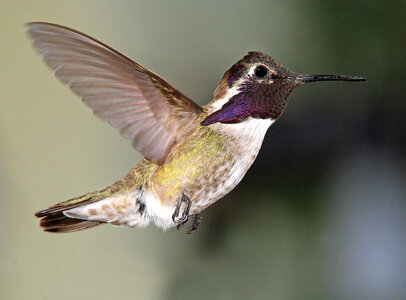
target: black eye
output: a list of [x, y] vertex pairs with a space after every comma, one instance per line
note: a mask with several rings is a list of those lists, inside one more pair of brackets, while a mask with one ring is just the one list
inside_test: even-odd
[[259, 66], [255, 69], [255, 75], [260, 78], [264, 78], [268, 73], [268, 69], [265, 67], [261, 65]]

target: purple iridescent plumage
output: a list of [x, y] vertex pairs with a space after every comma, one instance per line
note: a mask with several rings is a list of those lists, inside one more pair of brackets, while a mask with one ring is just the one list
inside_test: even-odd
[[297, 84], [291, 81], [276, 78], [271, 86], [265, 82], [260, 85], [253, 77], [248, 77], [246, 81], [242, 84], [238, 94], [234, 95], [230, 100], [223, 105], [221, 109], [208, 116], [201, 124], [201, 125], [205, 126], [219, 122], [222, 123], [236, 123], [240, 122], [248, 117], [266, 119], [270, 118], [275, 119], [280, 116], [287, 103], [287, 99], [290, 93]]
[[[265, 119], [270, 118], [275, 119], [280, 116], [287, 103], [287, 99], [290, 93], [299, 83], [289, 80], [288, 77], [296, 74], [286, 69], [272, 58], [262, 53], [256, 52], [251, 52], [235, 64], [226, 72], [225, 77], [226, 82], [229, 89], [233, 88], [239, 80], [244, 79], [243, 83], [238, 88], [239, 93], [233, 96], [223, 105], [221, 109], [211, 114], [202, 121], [201, 125], [205, 126], [219, 122], [222, 123], [238, 123], [249, 117]], [[267, 65], [278, 74], [279, 78], [273, 79], [271, 84], [266, 80], [262, 80], [246, 74], [251, 66], [258, 63]]]

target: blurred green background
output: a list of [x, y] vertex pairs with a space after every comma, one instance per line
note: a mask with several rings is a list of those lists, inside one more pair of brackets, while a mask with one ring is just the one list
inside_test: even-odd
[[[281, 1], [10, 1], [2, 0], [0, 14], [0, 191], [0, 299], [406, 299], [406, 168], [405, 33], [406, 1], [301, 1], [297, 0]], [[152, 226], [142, 230], [104, 226], [74, 234], [54, 235], [41, 232], [33, 213], [55, 203], [107, 185], [120, 178], [136, 164], [141, 157], [113, 128], [95, 118], [76, 96], [57, 81], [32, 48], [22, 26], [28, 21], [48, 21], [75, 28], [103, 41], [159, 74], [199, 104], [207, 103], [223, 73], [249, 50], [258, 50], [270, 54], [291, 70], [306, 73], [331, 73], [366, 76], [368, 83], [324, 82], [300, 87], [292, 94], [289, 107], [279, 121], [270, 128], [258, 158], [246, 177], [233, 192], [203, 213], [204, 220], [200, 229], [191, 236], [175, 230], [164, 232]]]

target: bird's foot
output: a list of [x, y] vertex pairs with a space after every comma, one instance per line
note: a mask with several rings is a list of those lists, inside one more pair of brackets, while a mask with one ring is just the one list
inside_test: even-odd
[[[190, 199], [183, 193], [181, 199], [177, 202], [174, 213], [173, 212], [172, 218], [173, 222], [178, 223], [179, 223], [178, 227], [179, 226], [182, 224], [187, 222], [188, 220], [191, 203]], [[182, 214], [180, 214], [180, 209], [182, 205], [183, 201], [185, 203], [184, 208]]]
[[[202, 216], [199, 214], [195, 214], [191, 216], [193, 217], [192, 225], [187, 232], [187, 234], [191, 234], [192, 233], [196, 230], [197, 230], [202, 220]], [[187, 220], [177, 225], [177, 230], [179, 230], [188, 222], [188, 218]]]
[[194, 218], [192, 222], [192, 225], [187, 232], [187, 234], [191, 234], [192, 233], [196, 230], [197, 230], [202, 220], [202, 216], [200, 214], [197, 214], [193, 215]]

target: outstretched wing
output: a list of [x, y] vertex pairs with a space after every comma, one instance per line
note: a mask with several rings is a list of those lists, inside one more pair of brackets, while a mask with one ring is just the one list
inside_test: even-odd
[[74, 92], [82, 98], [83, 102], [93, 109], [95, 115], [119, 129], [121, 134], [126, 138], [132, 141], [133, 146], [147, 158], [159, 164], [163, 163], [167, 155], [180, 136], [178, 128], [190, 125], [203, 109], [181, 93], [160, 77], [133, 61], [129, 58], [103, 43], [87, 35], [69, 28], [54, 24], [33, 22], [27, 24], [29, 34], [33, 40], [33, 44], [45, 61], [54, 71], [56, 76]]

